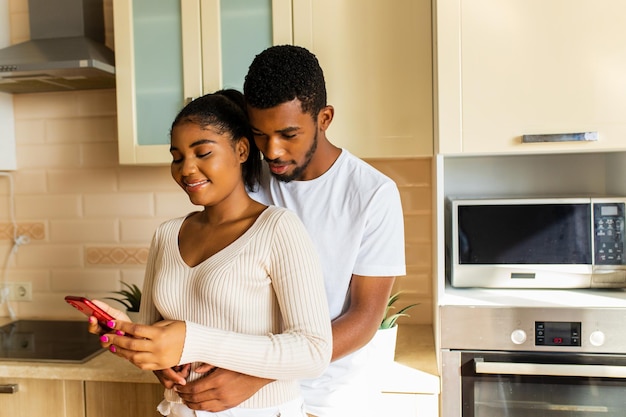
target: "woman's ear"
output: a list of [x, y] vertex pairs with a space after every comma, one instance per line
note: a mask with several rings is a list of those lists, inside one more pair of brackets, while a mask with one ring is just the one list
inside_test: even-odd
[[240, 163], [244, 163], [248, 159], [250, 150], [250, 144], [249, 140], [245, 137], [241, 137], [243, 138], [240, 138], [236, 145], [235, 150], [238, 156], [239, 160]]

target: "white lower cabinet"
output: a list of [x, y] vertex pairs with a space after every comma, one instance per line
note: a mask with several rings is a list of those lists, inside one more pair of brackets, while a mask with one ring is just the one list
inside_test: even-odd
[[[21, 378], [0, 378], [0, 416], [28, 417], [35, 416], [58, 417], [85, 417], [85, 413], [83, 389], [83, 381], [53, 380]], [[17, 390], [11, 393], [13, 385]]]
[[86, 417], [159, 417], [162, 415], [155, 409], [163, 398], [164, 389], [160, 384], [146, 383], [129, 383], [89, 381], [85, 383], [85, 393]]
[[152, 383], [130, 383], [21, 378], [0, 378], [0, 417], [29, 417], [34, 416], [63, 417], [161, 417], [156, 408], [163, 398], [163, 388], [160, 384]]

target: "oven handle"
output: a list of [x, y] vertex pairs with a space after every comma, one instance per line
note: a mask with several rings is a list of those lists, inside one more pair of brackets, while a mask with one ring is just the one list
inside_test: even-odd
[[475, 370], [476, 374], [505, 374], [520, 375], [553, 376], [595, 377], [602, 378], [626, 378], [626, 366], [613, 366], [599, 365], [577, 364], [552, 364], [530, 363], [504, 362], [486, 362], [481, 358], [474, 358]]

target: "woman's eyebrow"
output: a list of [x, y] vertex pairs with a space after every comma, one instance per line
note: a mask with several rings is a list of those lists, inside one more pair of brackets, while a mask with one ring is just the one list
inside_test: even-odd
[[[210, 139], [201, 139], [194, 142], [190, 145], [191, 148], [205, 144], [213, 144], [218, 143], [214, 140]], [[172, 151], [177, 151], [180, 150], [176, 147], [172, 145], [171, 145], [169, 150]]]

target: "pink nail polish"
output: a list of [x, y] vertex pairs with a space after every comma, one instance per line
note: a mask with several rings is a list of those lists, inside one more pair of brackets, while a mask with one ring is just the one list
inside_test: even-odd
[[109, 341], [108, 337], [106, 335], [102, 335], [100, 338], [100, 341], [105, 343]]
[[116, 335], [121, 336], [125, 335], [123, 334], [125, 333], [120, 330], [118, 330], [114, 333], [116, 333]]
[[116, 351], [116, 349], [114, 345], [111, 345], [109, 349], [112, 353], [115, 353]]
[[115, 322], [111, 320], [107, 321], [106, 325], [110, 328], [112, 329], [115, 325]]

